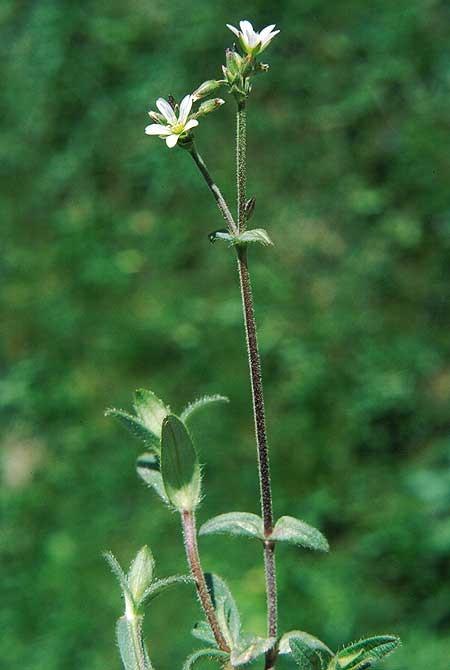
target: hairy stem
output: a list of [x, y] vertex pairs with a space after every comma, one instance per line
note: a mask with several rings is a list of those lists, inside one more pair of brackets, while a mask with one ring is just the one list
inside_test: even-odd
[[238, 228], [240, 233], [244, 231], [246, 226], [246, 182], [247, 178], [246, 159], [246, 100], [238, 101], [236, 120], [236, 166], [237, 188], [237, 204]]
[[192, 143], [188, 150], [198, 167], [203, 176], [215, 199], [224, 219], [225, 219], [230, 234], [237, 235], [238, 233], [238, 228], [236, 224], [229, 208], [218, 186], [216, 185], [211, 176], [202, 157], [198, 152], [194, 143]]
[[195, 516], [193, 512], [184, 511], [181, 515], [185, 548], [188, 561], [191, 573], [195, 581], [200, 602], [219, 648], [223, 651], [229, 652], [230, 650], [226, 641], [220, 629], [211, 597], [205, 579], [204, 573], [202, 568], [198, 549]]
[[[246, 247], [238, 247], [237, 251], [240, 282], [249, 365], [258, 458], [258, 464], [262, 513], [265, 535], [269, 536], [273, 529], [273, 521], [272, 498], [270, 468], [266, 430], [264, 400], [260, 358], [258, 344], [251, 283], [248, 267], [248, 256]], [[268, 636], [277, 636], [277, 595], [274, 546], [274, 542], [266, 541], [264, 545], [264, 554], [268, 615]]]

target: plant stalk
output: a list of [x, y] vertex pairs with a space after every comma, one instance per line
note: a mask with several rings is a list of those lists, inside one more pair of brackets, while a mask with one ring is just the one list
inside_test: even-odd
[[236, 166], [237, 188], [237, 207], [238, 227], [239, 233], [244, 232], [246, 225], [246, 183], [247, 179], [246, 156], [246, 101], [242, 100], [237, 103], [236, 128]]
[[218, 186], [216, 185], [211, 176], [202, 157], [198, 152], [193, 141], [188, 150], [193, 158], [211, 191], [222, 214], [222, 215], [226, 222], [229, 233], [233, 235], [238, 235], [238, 228], [236, 224], [229, 208]]
[[198, 548], [195, 516], [193, 512], [184, 511], [181, 514], [184, 541], [187, 558], [192, 576], [195, 580], [198, 596], [208, 622], [214, 635], [216, 641], [220, 649], [228, 653], [230, 649], [221, 631], [213, 604], [206, 582], [200, 559]]

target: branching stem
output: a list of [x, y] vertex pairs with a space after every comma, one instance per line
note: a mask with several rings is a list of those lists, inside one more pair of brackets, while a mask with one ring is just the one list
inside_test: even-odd
[[224, 637], [221, 631], [213, 604], [206, 582], [200, 559], [198, 548], [196, 526], [194, 512], [184, 511], [181, 515], [185, 548], [190, 570], [195, 582], [199, 599], [218, 646], [222, 651], [229, 652], [230, 650]]

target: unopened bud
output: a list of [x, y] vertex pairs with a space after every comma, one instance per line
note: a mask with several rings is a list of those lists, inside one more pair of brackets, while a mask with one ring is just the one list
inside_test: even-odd
[[222, 82], [215, 80], [207, 80], [200, 85], [192, 94], [192, 97], [194, 102], [203, 98], [211, 94], [222, 85]]
[[218, 98], [214, 98], [203, 102], [200, 106], [196, 115], [196, 117], [203, 116], [212, 112], [222, 106], [226, 102], [222, 99]]
[[243, 57], [239, 53], [234, 50], [230, 49], [226, 49], [226, 63], [227, 69], [230, 74], [235, 76], [240, 74], [241, 72], [243, 61]]

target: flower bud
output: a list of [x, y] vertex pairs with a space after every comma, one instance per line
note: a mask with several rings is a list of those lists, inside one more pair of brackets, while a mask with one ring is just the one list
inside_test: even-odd
[[222, 99], [218, 98], [214, 98], [203, 102], [200, 106], [196, 115], [196, 117], [203, 116], [212, 112], [222, 106], [226, 102]]
[[222, 85], [222, 82], [215, 80], [207, 80], [200, 85], [192, 94], [192, 97], [194, 102], [209, 95]]

